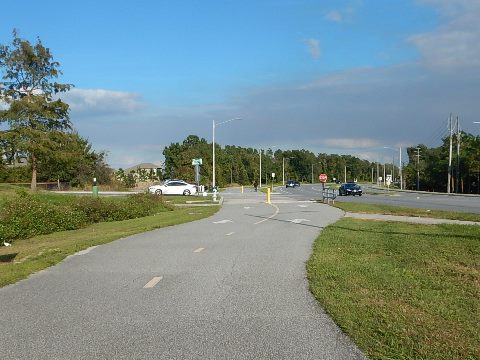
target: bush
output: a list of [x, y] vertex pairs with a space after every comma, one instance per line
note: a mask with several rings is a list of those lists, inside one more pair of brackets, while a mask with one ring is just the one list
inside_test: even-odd
[[57, 204], [50, 202], [43, 196], [31, 195], [25, 192], [19, 192], [14, 198], [7, 201], [3, 207], [0, 217], [0, 243], [4, 241], [10, 242], [16, 239], [23, 239], [52, 232], [77, 229], [92, 223], [123, 220], [147, 216], [160, 211], [167, 211], [173, 209], [162, 202], [159, 197], [148, 194], [131, 195], [125, 198], [110, 198], [72, 197], [72, 201], [64, 202]]
[[32, 237], [32, 236], [46, 234], [57, 231], [77, 229], [83, 226], [87, 223], [87, 219], [83, 213], [79, 213], [68, 207], [54, 205], [40, 200], [33, 196], [18, 196], [6, 203], [0, 217], [0, 222], [2, 225], [0, 233], [0, 240], [4, 241]]

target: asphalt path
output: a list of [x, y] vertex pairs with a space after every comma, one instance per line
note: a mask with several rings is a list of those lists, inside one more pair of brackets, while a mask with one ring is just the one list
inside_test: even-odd
[[265, 194], [250, 191], [243, 193], [225, 193], [222, 209], [211, 218], [136, 235], [88, 250], [70, 257], [58, 265], [33, 275], [24, 281], [0, 289], [0, 301], [2, 305], [0, 353], [3, 359], [304, 359], [365, 359], [362, 354], [325, 313], [311, 295], [305, 275], [305, 263], [311, 251], [312, 243], [322, 229], [342, 216], [342, 211], [325, 205], [275, 194], [272, 204], [265, 204]]
[[[368, 192], [361, 196], [338, 196], [335, 201], [342, 202], [366, 203], [397, 206], [415, 208], [461, 212], [480, 213], [480, 196], [468, 196], [453, 194], [444, 194], [424, 192], [398, 191], [381, 191], [366, 186], [361, 186]], [[293, 188], [289, 188], [279, 187], [274, 190], [281, 194], [292, 196], [300, 200], [315, 199], [321, 199], [322, 189], [321, 184], [303, 184], [299, 187]]]

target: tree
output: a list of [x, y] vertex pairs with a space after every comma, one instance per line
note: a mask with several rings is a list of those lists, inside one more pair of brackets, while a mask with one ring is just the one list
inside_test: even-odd
[[63, 141], [63, 135], [72, 128], [69, 118], [69, 106], [60, 99], [54, 99], [54, 95], [68, 91], [72, 85], [68, 84], [62, 84], [52, 81], [62, 74], [59, 68], [60, 64], [54, 60], [49, 48], [44, 47], [39, 38], [33, 46], [29, 41], [18, 38], [17, 31], [13, 30], [13, 40], [11, 45], [0, 45], [0, 68], [4, 82], [0, 83], [0, 101], [4, 102], [7, 106], [6, 110], [0, 110], [0, 123], [7, 123], [10, 130], [0, 131], [0, 140], [6, 140], [15, 145], [15, 151], [26, 153], [32, 170], [31, 189], [36, 191], [37, 171], [39, 164], [47, 157], [55, 155], [53, 149]]
[[[51, 153], [52, 156], [45, 156], [38, 167], [39, 177], [47, 181], [51, 181], [58, 180], [64, 182], [69, 182], [71, 186], [78, 187], [84, 187], [91, 184], [94, 176], [99, 184], [110, 184], [113, 171], [105, 162], [105, 152], [97, 152], [92, 149], [92, 145], [87, 140], [83, 138], [76, 132], [67, 134], [61, 134], [61, 138], [56, 141]], [[51, 133], [52, 138], [59, 134]]]

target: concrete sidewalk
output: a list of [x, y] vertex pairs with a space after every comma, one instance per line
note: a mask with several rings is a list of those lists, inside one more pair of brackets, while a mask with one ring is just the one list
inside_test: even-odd
[[344, 216], [357, 219], [371, 220], [384, 221], [390, 221], [405, 222], [421, 224], [449, 224], [472, 225], [480, 225], [480, 222], [468, 221], [446, 219], [430, 218], [422, 217], [404, 216], [392, 215], [378, 214], [356, 213], [346, 212]]

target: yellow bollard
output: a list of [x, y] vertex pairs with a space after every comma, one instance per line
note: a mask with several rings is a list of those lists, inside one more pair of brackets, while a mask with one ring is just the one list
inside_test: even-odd
[[244, 188], [242, 184], [241, 188], [241, 192], [243, 195], [244, 191]]
[[267, 191], [267, 203], [270, 204], [271, 204], [271, 196], [270, 189], [268, 186]]

